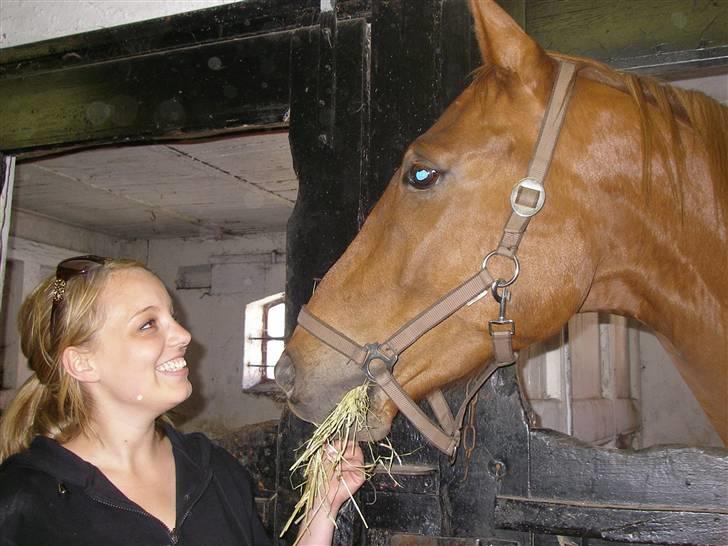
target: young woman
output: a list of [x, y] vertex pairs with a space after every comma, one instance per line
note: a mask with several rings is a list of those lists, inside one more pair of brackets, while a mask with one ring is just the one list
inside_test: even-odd
[[[200, 434], [181, 434], [162, 416], [191, 395], [185, 352], [192, 336], [174, 318], [170, 297], [159, 279], [138, 262], [83, 256], [60, 262], [55, 276], [46, 280], [24, 301], [19, 318], [22, 349], [34, 373], [16, 395], [0, 424], [0, 545], [145, 545], [149, 544], [214, 545], [261, 545], [270, 543], [256, 514], [248, 472], [230, 455]], [[328, 506], [316, 512], [298, 544], [330, 545], [334, 527], [327, 513], [336, 513], [349, 494], [337, 481], [344, 480], [353, 492], [363, 483], [361, 450], [352, 444], [343, 463], [331, 476]]]

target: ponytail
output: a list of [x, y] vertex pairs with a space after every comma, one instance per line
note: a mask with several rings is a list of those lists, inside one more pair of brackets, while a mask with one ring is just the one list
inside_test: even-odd
[[35, 423], [39, 408], [47, 404], [50, 398], [48, 388], [39, 381], [37, 375], [33, 374], [22, 386], [8, 407], [3, 413], [3, 417], [0, 423], [0, 463], [8, 457], [27, 448], [36, 434]]

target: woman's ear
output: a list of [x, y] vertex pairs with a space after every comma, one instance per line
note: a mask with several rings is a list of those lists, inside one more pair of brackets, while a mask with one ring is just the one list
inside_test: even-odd
[[71, 346], [64, 349], [62, 356], [62, 364], [66, 372], [80, 382], [88, 383], [91, 382], [97, 382], [99, 379], [98, 374], [88, 351], [81, 348]]

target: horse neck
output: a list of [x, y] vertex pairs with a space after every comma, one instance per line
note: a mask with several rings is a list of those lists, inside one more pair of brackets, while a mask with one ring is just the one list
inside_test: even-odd
[[[598, 236], [609, 241], [601, 247], [611, 249], [602, 257], [583, 310], [608, 311], [630, 316], [647, 325], [671, 345], [670, 349], [683, 360], [689, 362], [718, 358], [724, 363], [728, 358], [728, 285], [725, 281], [728, 264], [728, 227], [718, 207], [710, 181], [699, 188], [687, 188], [682, 208], [676, 205], [668, 212], [649, 202], [633, 208], [626, 225], [615, 225], [625, 216], [615, 215], [605, 219]], [[662, 202], [672, 201], [668, 195]]]

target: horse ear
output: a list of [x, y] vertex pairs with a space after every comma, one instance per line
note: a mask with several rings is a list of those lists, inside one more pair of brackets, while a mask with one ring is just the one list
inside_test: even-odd
[[511, 17], [493, 0], [470, 0], [470, 9], [474, 19], [475, 30], [483, 62], [488, 65], [495, 65], [517, 76], [523, 84], [529, 87], [538, 94], [542, 91], [547, 93], [550, 86], [550, 76], [553, 70], [553, 63], [536, 41], [529, 37]]

